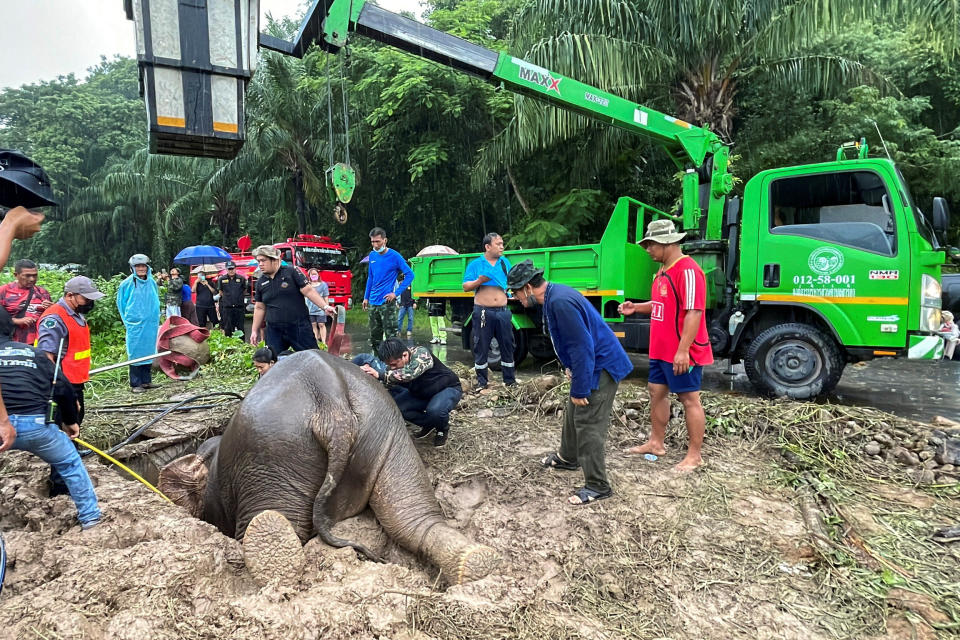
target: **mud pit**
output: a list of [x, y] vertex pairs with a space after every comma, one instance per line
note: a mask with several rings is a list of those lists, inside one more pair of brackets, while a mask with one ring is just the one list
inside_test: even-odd
[[[677, 422], [671, 425], [673, 447], [655, 464], [621, 454], [646, 420], [643, 389], [623, 387], [609, 438], [608, 468], [616, 496], [587, 508], [566, 505], [565, 497], [583, 481], [579, 472], [543, 470], [537, 460], [558, 444], [560, 390], [541, 397], [469, 396], [457, 411], [446, 448], [417, 443], [448, 518], [476, 542], [493, 546], [504, 558], [503, 570], [478, 582], [448, 588], [438, 582], [438, 571], [392, 545], [369, 513], [341, 523], [334, 532], [363, 542], [388, 557], [387, 565], [361, 561], [351, 549], [332, 549], [314, 539], [306, 546], [307, 567], [287, 585], [258, 586], [244, 568], [240, 544], [95, 461], [88, 461], [106, 519], [101, 526], [81, 534], [69, 497], [47, 498], [43, 464], [21, 452], [0, 456], [0, 524], [11, 560], [0, 604], [0, 638], [180, 638], [392, 638], [396, 640], [522, 638], [924, 638], [953, 637], [958, 625], [956, 597], [937, 590], [957, 581], [958, 547], [919, 541], [921, 525], [960, 519], [954, 494], [911, 488], [904, 473], [874, 480], [876, 492], [836, 486], [832, 491], [798, 480], [811, 473], [783, 460], [784, 441], [762, 411], [730, 407], [728, 399], [707, 398], [713, 432], [707, 437], [705, 470], [682, 477], [669, 470], [683, 455]], [[835, 522], [825, 500], [846, 516], [841, 535], [823, 541], [810, 514], [810, 502], [821, 504], [827, 525]], [[814, 479], [852, 485], [855, 468], [827, 466]], [[843, 555], [851, 531], [856, 531], [874, 556]], [[890, 599], [892, 584], [919, 594], [920, 606], [909, 598]], [[749, 401], [785, 413], [807, 406]], [[905, 537], [903, 526], [918, 537]]]

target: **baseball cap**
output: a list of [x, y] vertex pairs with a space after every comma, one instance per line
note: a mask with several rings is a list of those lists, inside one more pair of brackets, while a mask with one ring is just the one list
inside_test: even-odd
[[255, 257], [262, 256], [273, 259], [280, 259], [281, 255], [278, 249], [270, 245], [260, 245], [251, 253]]
[[49, 177], [41, 167], [21, 153], [7, 149], [0, 149], [0, 206], [11, 208], [21, 206], [31, 209], [46, 206], [54, 206], [58, 204], [54, 199], [52, 187]]
[[90, 300], [98, 300], [106, 295], [99, 291], [91, 280], [85, 276], [75, 276], [66, 282], [64, 286], [64, 293], [78, 294]]
[[235, 262], [231, 260], [226, 262], [225, 267], [228, 269], [233, 268], [237, 267], [236, 266]]

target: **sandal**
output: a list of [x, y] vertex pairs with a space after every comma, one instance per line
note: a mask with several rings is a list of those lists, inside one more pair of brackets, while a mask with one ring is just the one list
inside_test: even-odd
[[541, 460], [541, 465], [546, 468], [550, 468], [564, 470], [577, 470], [581, 467], [579, 464], [566, 461], [559, 456], [557, 452], [552, 452]]
[[588, 504], [611, 497], [613, 493], [612, 489], [608, 489], [607, 492], [602, 493], [585, 487], [579, 489], [568, 499], [568, 503], [576, 506], [580, 506]]

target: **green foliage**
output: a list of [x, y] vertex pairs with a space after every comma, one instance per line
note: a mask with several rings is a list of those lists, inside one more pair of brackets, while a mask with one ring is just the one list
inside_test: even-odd
[[[471, 251], [486, 231], [503, 233], [510, 247], [578, 243], [598, 240], [615, 197], [626, 194], [667, 209], [678, 195], [673, 166], [654, 144], [626, 132], [512, 94], [448, 68], [355, 36], [344, 55], [333, 57], [316, 48], [300, 60], [262, 51], [247, 93], [246, 145], [232, 162], [148, 155], [145, 150], [144, 115], [134, 59], [103, 60], [83, 82], [72, 77], [0, 91], [0, 147], [20, 148], [47, 167], [63, 204], [34, 239], [16, 244], [14, 256], [55, 263], [81, 262], [87, 275], [125, 273], [127, 256], [145, 252], [161, 267], [182, 247], [205, 242], [232, 248], [237, 237], [250, 232], [254, 245], [281, 240], [299, 231], [330, 235], [355, 249], [354, 264], [367, 252], [369, 228], [384, 225], [392, 246], [408, 257], [430, 243]], [[960, 209], [960, 184], [952, 179], [960, 137], [960, 69], [948, 55], [956, 49], [956, 13], [933, 0], [862, 3], [796, 0], [694, 0], [689, 3], [637, 3], [627, 0], [432, 0], [426, 22], [491, 50], [506, 50], [632, 100], [728, 133], [737, 144], [738, 174], [745, 178], [766, 168], [830, 159], [839, 143], [866, 135], [874, 153], [883, 153], [877, 126], [924, 208], [932, 195], [943, 195]], [[360, 175], [346, 226], [335, 224], [323, 175], [330, 163], [347, 160]], [[90, 320], [111, 341], [123, 331], [102, 302]], [[299, 27], [294, 21], [268, 22], [265, 31], [288, 39]], [[355, 266], [355, 286], [362, 291], [364, 268]]]
[[605, 214], [612, 208], [612, 204], [602, 191], [594, 189], [573, 189], [555, 197], [535, 210], [532, 220], [524, 227], [523, 231], [509, 237], [506, 243], [512, 248], [560, 245], [565, 244], [579, 244], [583, 241], [580, 233], [583, 228], [598, 219], [605, 220]]

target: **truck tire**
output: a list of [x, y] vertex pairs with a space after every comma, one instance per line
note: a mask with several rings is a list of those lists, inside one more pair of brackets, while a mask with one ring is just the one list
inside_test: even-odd
[[816, 327], [801, 323], [787, 323], [771, 327], [754, 338], [748, 347], [744, 361], [745, 371], [752, 384], [763, 394], [802, 400], [833, 391], [839, 381], [846, 363], [840, 348], [832, 338]]

